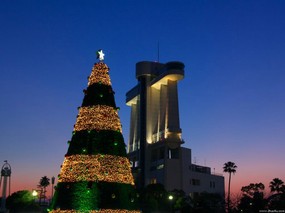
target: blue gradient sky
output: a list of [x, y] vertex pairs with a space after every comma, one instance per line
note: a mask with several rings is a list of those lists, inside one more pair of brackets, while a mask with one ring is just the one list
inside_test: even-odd
[[221, 173], [224, 162], [233, 161], [239, 166], [233, 180], [233, 190], [237, 191], [243, 186], [253, 182], [262, 182], [268, 187], [269, 182], [276, 177], [285, 180], [284, 161], [285, 139], [285, 39], [285, 1], [279, 0], [200, 1], [149, 1], [127, 0], [85, 1], [0, 0], [0, 101], [0, 129], [0, 161], [8, 160], [12, 167], [12, 191], [35, 188], [42, 176], [57, 176], [64, 158], [76, 118], [77, 110], [83, 99], [83, 91], [87, 86], [87, 78], [96, 59], [95, 54], [97, 49], [104, 48], [106, 56], [105, 62], [111, 68], [110, 73], [117, 105], [121, 108], [120, 115], [126, 144], [128, 140], [130, 110], [125, 104], [125, 93], [137, 83], [135, 76], [135, 63], [142, 60], [156, 61], [158, 40], [160, 45], [160, 62], [181, 61], [185, 63], [185, 78], [179, 85], [180, 122], [185, 146], [191, 148], [196, 163], [214, 168], [217, 173]]

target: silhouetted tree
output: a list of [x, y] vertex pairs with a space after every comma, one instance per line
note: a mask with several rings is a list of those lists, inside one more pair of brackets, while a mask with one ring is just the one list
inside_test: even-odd
[[168, 194], [163, 185], [161, 184], [149, 184], [144, 188], [140, 194], [140, 199], [139, 199], [141, 207], [144, 213], [152, 212], [154, 211], [158, 211], [162, 212], [170, 208], [170, 204], [168, 200]]
[[268, 200], [268, 207], [269, 209], [280, 210], [284, 210], [285, 208], [285, 193], [283, 192], [284, 193], [275, 194], [271, 195], [267, 200]]
[[193, 209], [189, 212], [200, 213], [223, 213], [225, 212], [224, 205], [224, 198], [220, 194], [203, 192], [195, 196], [194, 197], [192, 201], [193, 203]]
[[281, 179], [277, 178], [274, 178], [270, 183], [269, 188], [270, 186], [271, 192], [275, 193], [274, 192], [278, 193], [282, 192], [282, 191], [284, 187], [284, 183]]
[[265, 187], [263, 183], [251, 183], [247, 186], [243, 186], [241, 189], [242, 193], [243, 191], [243, 196], [238, 207], [239, 210], [245, 212], [257, 212], [262, 209], [265, 209], [266, 201], [264, 198], [264, 194], [263, 191]]
[[269, 197], [268, 200], [268, 206], [270, 209], [283, 210], [285, 209], [285, 187], [284, 183], [281, 179], [277, 178], [274, 178], [270, 183], [269, 187], [274, 194]]
[[237, 192], [235, 193], [231, 193], [231, 208], [232, 212], [236, 212], [238, 206], [242, 197], [243, 197], [243, 193], [241, 192]]
[[44, 201], [45, 203], [46, 193], [46, 187], [50, 185], [50, 179], [46, 176], [44, 176], [40, 179], [38, 187], [40, 188], [40, 192], [39, 201], [40, 205], [43, 197]]
[[251, 197], [255, 194], [253, 193], [260, 192], [263, 190], [264, 190], [265, 187], [263, 183], [251, 183], [247, 186], [243, 186], [241, 189], [242, 192], [247, 195]]
[[234, 174], [236, 171], [237, 166], [236, 166], [234, 162], [228, 161], [230, 162], [225, 163], [223, 169], [223, 171], [229, 173], [229, 177], [228, 190], [228, 202], [227, 200], [228, 206], [228, 211], [230, 211], [230, 192], [231, 178], [231, 174]]
[[19, 210], [28, 212], [29, 211], [41, 210], [38, 204], [34, 202], [34, 197], [33, 197], [31, 192], [27, 190], [21, 190], [23, 191], [19, 191], [15, 192], [8, 197], [7, 196], [6, 204], [6, 208], [9, 209], [9, 212], [12, 213], [19, 211]]
[[170, 192], [169, 193], [168, 199], [170, 195], [173, 196], [173, 200], [172, 201], [171, 200], [172, 208], [175, 212], [178, 211], [182, 213], [185, 212], [189, 212], [190, 210], [191, 204], [191, 200], [190, 196], [186, 195], [186, 193], [182, 190], [175, 189]]

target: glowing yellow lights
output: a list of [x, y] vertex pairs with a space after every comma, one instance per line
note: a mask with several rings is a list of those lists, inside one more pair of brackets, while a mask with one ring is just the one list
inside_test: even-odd
[[108, 209], [92, 210], [88, 211], [72, 210], [64, 210], [56, 209], [58, 210], [53, 210], [49, 212], [52, 213], [84, 213], [82, 212], [87, 213], [140, 213], [140, 211], [134, 210], [115, 209]]
[[38, 192], [35, 190], [32, 191], [32, 196], [35, 197], [39, 196], [38, 195]]
[[101, 83], [105, 85], [111, 85], [110, 77], [108, 73], [109, 69], [107, 65], [105, 63], [101, 62], [97, 63], [93, 66], [92, 72], [89, 78], [88, 85], [89, 86], [95, 83]]
[[[81, 107], [78, 108], [78, 113], [72, 134], [72, 140], [67, 142], [70, 146], [62, 164], [58, 178], [59, 185], [56, 189], [56, 194], [52, 203], [50, 213], [141, 213], [137, 210], [127, 210], [137, 208], [135, 202], [134, 179], [131, 172], [131, 166], [130, 162], [126, 156], [121, 135], [122, 127], [118, 114], [118, 110], [113, 99], [114, 93], [112, 89], [108, 66], [103, 62], [104, 54], [100, 50], [99, 55], [100, 62], [95, 64], [88, 79], [88, 88], [83, 90], [85, 96]], [[97, 146], [111, 146], [103, 149]], [[112, 200], [114, 204], [107, 202]], [[105, 201], [105, 195], [107, 200]]]
[[76, 123], [74, 127], [74, 131], [87, 130], [107, 130], [122, 131], [122, 129], [119, 118], [118, 113], [116, 109], [112, 107], [103, 105], [94, 105], [96, 106], [80, 107]]
[[102, 155], [74, 155], [65, 157], [61, 170], [60, 178], [59, 178], [58, 182], [72, 182], [87, 181], [91, 181], [98, 182], [96, 181], [114, 182], [121, 183], [130, 184], [134, 185], [134, 181], [131, 172], [130, 164], [129, 160], [125, 157], [114, 156], [110, 155]]

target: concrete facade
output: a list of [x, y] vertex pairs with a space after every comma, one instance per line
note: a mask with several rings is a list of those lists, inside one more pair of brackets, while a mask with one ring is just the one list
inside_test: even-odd
[[184, 64], [180, 62], [170, 62], [165, 64], [154, 62], [148, 62], [144, 61], [136, 64], [136, 77], [139, 83], [126, 94], [126, 104], [131, 107], [130, 132], [128, 147], [128, 154], [132, 165], [132, 169], [136, 184], [140, 187], [153, 183], [162, 183], [167, 190], [180, 189], [191, 195], [205, 191], [207, 192], [224, 194], [224, 176], [212, 174], [210, 168], [193, 164], [191, 161], [191, 149], [185, 148], [181, 146], [184, 142], [181, 137], [182, 131], [180, 127], [178, 99], [178, 91], [177, 86], [178, 82], [184, 78]]

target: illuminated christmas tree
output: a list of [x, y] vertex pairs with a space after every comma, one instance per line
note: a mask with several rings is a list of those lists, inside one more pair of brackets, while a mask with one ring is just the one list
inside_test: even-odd
[[85, 94], [82, 105], [79, 110], [72, 137], [69, 142], [69, 147], [64, 159], [59, 176], [54, 198], [52, 204], [51, 213], [78, 213], [82, 212], [87, 213], [135, 213], [139, 212], [136, 207], [136, 196], [133, 177], [131, 173], [130, 163], [127, 157], [120, 120], [118, 114], [118, 109], [115, 104], [114, 95], [111, 84], [108, 66], [103, 62], [104, 56], [102, 50], [97, 52], [97, 57], [100, 61], [94, 64], [91, 75], [88, 80], [88, 86], [84, 93]]

